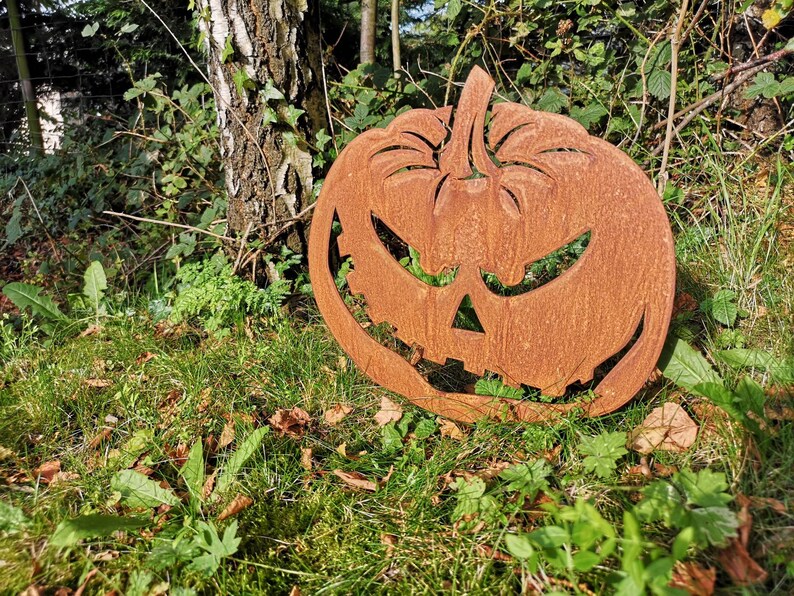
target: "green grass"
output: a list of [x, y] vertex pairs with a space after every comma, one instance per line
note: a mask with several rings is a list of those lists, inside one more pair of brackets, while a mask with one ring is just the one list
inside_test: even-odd
[[[635, 428], [654, 407], [673, 399], [694, 413], [704, 400], [658, 380], [626, 408], [596, 420], [565, 419], [551, 425], [481, 423], [467, 428], [463, 441], [440, 436], [434, 417], [403, 402], [406, 436], [390, 443], [373, 419], [384, 392], [355, 370], [313, 311], [251, 324], [218, 339], [184, 323], [167, 334], [140, 310], [105, 318], [100, 334], [77, 338], [74, 329], [48, 342], [26, 332], [4, 336], [0, 385], [1, 502], [22, 510], [28, 522], [14, 527], [0, 514], [0, 585], [11, 594], [31, 586], [77, 588], [94, 569], [87, 592], [145, 593], [166, 581], [172, 594], [181, 588], [208, 593], [288, 593], [296, 585], [305, 593], [399, 593], [509, 594], [531, 585], [572, 592], [612, 593], [622, 554], [629, 546], [623, 539], [623, 516], [638, 500], [646, 479], [625, 474], [641, 457], [632, 451], [617, 460], [617, 472], [604, 478], [586, 472], [580, 438]], [[723, 289], [734, 290], [741, 313], [732, 330], [698, 309], [676, 320], [674, 327], [707, 355], [730, 340], [786, 357], [794, 353], [792, 243], [781, 235], [793, 219], [790, 189], [775, 161], [762, 172], [748, 164], [730, 170], [726, 158], [708, 146], [704, 172], [680, 173], [675, 183], [689, 190], [668, 205], [677, 238], [680, 289], [701, 302]], [[730, 493], [775, 499], [789, 506], [783, 515], [768, 507], [754, 508], [750, 553], [770, 575], [766, 583], [745, 589], [750, 593], [788, 594], [794, 591], [794, 429], [791, 422], [771, 422], [763, 435], [755, 437], [724, 417], [704, 415], [696, 420], [706, 429], [686, 453], [654, 453], [653, 461], [682, 470], [709, 470], [726, 474]], [[521, 495], [497, 477], [487, 480], [488, 492], [502, 518], [482, 525], [483, 517], [460, 518], [454, 513], [461, 500], [451, 483], [501, 462], [534, 462], [556, 448], [547, 493], [563, 507], [584, 500], [594, 504], [619, 537], [614, 555], [584, 573], [561, 572], [543, 561], [537, 569], [516, 559], [503, 561], [493, 553], [507, 553], [506, 536], [528, 532], [553, 523], [542, 509], [521, 504]], [[223, 467], [253, 428], [263, 426], [277, 410], [299, 406], [312, 418], [299, 438], [270, 431], [226, 492], [195, 507], [189, 503], [176, 455], [211, 436], [217, 439], [230, 420], [235, 422], [236, 438], [228, 447], [206, 453], [206, 474]], [[212, 521], [222, 530], [232, 522], [216, 518], [237, 493], [251, 497], [254, 503], [236, 516], [240, 546], [210, 577], [190, 569], [188, 562], [162, 566], [151, 551], [192, 541], [200, 520]], [[129, 508], [111, 486], [115, 474], [137, 462], [153, 470], [150, 478], [174, 488], [182, 503], [167, 512]], [[90, 513], [145, 517], [149, 527], [57, 548], [50, 541], [62, 521]], [[717, 583], [725, 593], [738, 593], [718, 561], [718, 548], [689, 546], [686, 559], [718, 569]], [[658, 523], [643, 523], [644, 553], [669, 551], [677, 533]], [[50, 485], [34, 481], [33, 469], [52, 459], [61, 461], [61, 471], [78, 476]], [[392, 475], [374, 494], [350, 488], [332, 472], [359, 472], [373, 481]], [[336, 427], [325, 422], [322, 414], [339, 402], [355, 407]], [[301, 466], [302, 449], [312, 449], [312, 471]], [[715, 366], [730, 383], [738, 373], [715, 361]], [[90, 443], [107, 426], [113, 426], [108, 438], [93, 448]], [[412, 436], [419, 426], [435, 429], [429, 436]], [[769, 388], [769, 378], [757, 371], [753, 377]]]

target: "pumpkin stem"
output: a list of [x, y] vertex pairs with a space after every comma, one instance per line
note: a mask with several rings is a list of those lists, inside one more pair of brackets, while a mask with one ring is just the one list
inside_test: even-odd
[[486, 151], [484, 136], [484, 128], [485, 118], [495, 84], [492, 78], [482, 68], [474, 66], [466, 81], [455, 111], [451, 140], [443, 151], [440, 158], [440, 171], [458, 179], [466, 179], [472, 177], [476, 172], [486, 176], [493, 176], [498, 169], [489, 157]]

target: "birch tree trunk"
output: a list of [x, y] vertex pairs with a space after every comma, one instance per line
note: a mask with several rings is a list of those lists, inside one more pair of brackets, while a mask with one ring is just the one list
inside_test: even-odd
[[360, 51], [359, 62], [363, 64], [375, 62], [375, 43], [377, 12], [377, 0], [361, 0], [360, 45]]
[[302, 218], [312, 196], [312, 159], [306, 141], [325, 124], [316, 13], [304, 0], [198, 0], [201, 17], [199, 23], [207, 51], [209, 78], [214, 88], [228, 201], [228, 227], [234, 233], [271, 240], [284, 235], [290, 248], [303, 252], [305, 245], [302, 225], [294, 220]]

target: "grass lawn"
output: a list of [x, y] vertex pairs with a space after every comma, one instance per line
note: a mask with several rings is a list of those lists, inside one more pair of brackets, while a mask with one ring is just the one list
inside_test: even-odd
[[[144, 308], [118, 307], [95, 332], [79, 335], [90, 320], [47, 336], [5, 328], [0, 379], [0, 584], [4, 593], [18, 593], [34, 585], [53, 593], [60, 587], [100, 594], [281, 593], [671, 593], [670, 580], [693, 593], [714, 581], [723, 593], [794, 593], [794, 443], [789, 388], [762, 366], [739, 371], [714, 356], [727, 349], [757, 348], [781, 362], [792, 353], [792, 206], [780, 165], [728, 169], [704, 159], [702, 172], [692, 174], [687, 195], [666, 200], [678, 241], [679, 292], [688, 297], [674, 321], [672, 332], [703, 352], [728, 391], [707, 398], [660, 378], [650, 383], [629, 406], [599, 420], [563, 419], [547, 425], [495, 424], [451, 425], [374, 386], [350, 364], [308, 302], [292, 313], [240, 325], [223, 337], [203, 332], [200, 316], [190, 324], [155, 323]], [[649, 456], [625, 449], [627, 434], [666, 401], [682, 405], [699, 426], [697, 441], [683, 452], [657, 450]], [[746, 376], [762, 388], [762, 416], [723, 400]], [[401, 411], [382, 411], [384, 396], [399, 404]]]

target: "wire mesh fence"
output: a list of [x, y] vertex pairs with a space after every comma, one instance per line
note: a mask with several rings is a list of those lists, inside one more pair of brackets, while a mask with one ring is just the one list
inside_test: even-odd
[[[95, 119], [125, 122], [134, 107], [123, 96], [136, 78], [162, 69], [168, 78], [181, 77], [189, 68], [177, 41], [161, 34], [154, 44], [150, 34], [121, 36], [110, 29], [106, 35], [86, 36], [80, 29], [85, 25], [78, 21], [65, 24], [54, 15], [40, 15], [38, 19], [32, 17], [27, 19], [35, 22], [15, 28], [25, 41], [24, 53], [30, 68], [29, 80], [36, 95], [45, 153], [61, 149], [65, 134], [80, 134], [80, 128]], [[17, 66], [17, 53], [12, 42], [12, 26], [0, 14], [0, 154], [26, 154], [31, 144], [26, 115], [22, 84]], [[189, 22], [182, 18], [182, 31], [190, 31]]]

